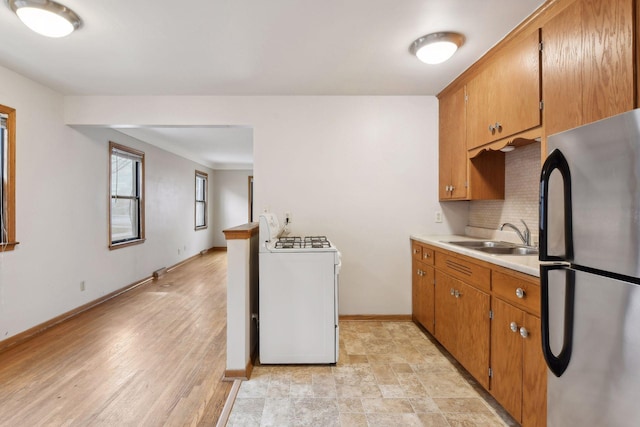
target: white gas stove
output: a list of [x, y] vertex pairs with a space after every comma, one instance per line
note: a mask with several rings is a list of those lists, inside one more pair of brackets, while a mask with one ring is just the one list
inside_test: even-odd
[[260, 216], [259, 284], [259, 337], [260, 363], [265, 364], [329, 364], [337, 362], [339, 333], [338, 322], [338, 289], [341, 254], [325, 236], [281, 236], [283, 231], [275, 214], [263, 212]]

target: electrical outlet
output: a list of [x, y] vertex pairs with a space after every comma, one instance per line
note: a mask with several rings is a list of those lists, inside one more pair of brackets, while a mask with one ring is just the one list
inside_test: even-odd
[[437, 223], [441, 223], [443, 222], [442, 213], [441, 211], [435, 211], [435, 222]]
[[85, 282], [84, 280], [80, 282], [80, 291], [83, 292], [84, 292], [86, 288]]

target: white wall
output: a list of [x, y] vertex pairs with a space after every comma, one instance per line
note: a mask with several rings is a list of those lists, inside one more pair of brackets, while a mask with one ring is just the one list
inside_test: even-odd
[[[437, 98], [424, 96], [342, 97], [245, 97], [65, 97], [65, 122], [70, 124], [197, 125], [246, 125], [254, 128], [254, 165], [255, 213], [267, 207], [281, 216], [287, 210], [293, 215], [292, 229], [295, 234], [326, 234], [341, 250], [343, 257], [340, 296], [340, 314], [407, 314], [411, 312], [411, 289], [409, 235], [413, 233], [444, 234], [454, 232], [463, 233], [468, 218], [468, 202], [459, 202], [440, 205], [437, 200]], [[442, 209], [446, 223], [434, 224], [433, 218], [436, 209]]]
[[222, 230], [237, 226], [248, 222], [248, 177], [253, 174], [253, 170], [215, 170], [214, 174], [213, 197], [210, 204], [214, 213], [213, 223], [214, 241], [214, 246], [219, 247], [226, 247], [227, 243]]
[[[0, 341], [150, 275], [155, 269], [172, 265], [213, 245], [213, 232], [194, 231], [194, 170], [207, 168], [113, 131], [96, 129], [75, 129], [64, 125], [62, 96], [0, 66], [0, 103], [16, 109], [16, 236], [20, 243], [13, 252], [0, 253]], [[108, 155], [109, 139], [146, 152], [146, 243], [109, 252], [107, 247]], [[80, 281], [85, 281], [86, 291], [80, 292]]]

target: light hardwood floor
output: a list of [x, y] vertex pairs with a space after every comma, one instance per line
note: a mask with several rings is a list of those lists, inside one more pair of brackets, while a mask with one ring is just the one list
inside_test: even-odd
[[226, 350], [226, 286], [227, 258], [225, 252], [210, 252], [179, 267], [156, 280], [115, 298], [0, 354], [0, 426], [108, 426], [215, 425], [232, 384], [221, 380], [225, 368]]

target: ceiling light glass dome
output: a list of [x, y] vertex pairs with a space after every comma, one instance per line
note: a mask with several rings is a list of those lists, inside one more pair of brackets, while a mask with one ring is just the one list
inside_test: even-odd
[[81, 26], [81, 21], [78, 15], [74, 12], [61, 4], [48, 0], [8, 0], [9, 5], [23, 23], [33, 31], [44, 36], [57, 38], [66, 36]]

